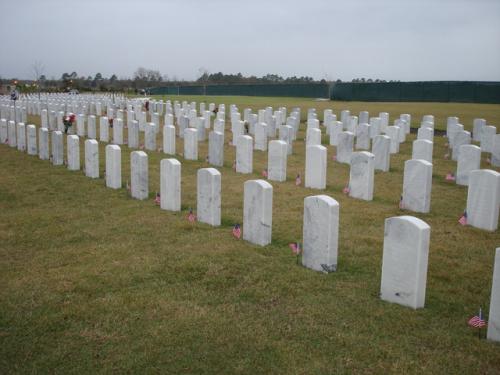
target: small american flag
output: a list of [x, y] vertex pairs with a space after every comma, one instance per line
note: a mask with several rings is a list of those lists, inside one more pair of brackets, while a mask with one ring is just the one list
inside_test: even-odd
[[129, 193], [131, 190], [131, 189], [128, 179], [126, 183], [126, 188]]
[[232, 234], [235, 238], [240, 239], [241, 237], [241, 229], [240, 224], [235, 224], [232, 230]]
[[404, 209], [403, 198], [403, 196], [401, 195], [399, 203], [399, 209]]
[[463, 214], [459, 219], [458, 222], [462, 225], [464, 226], [467, 225], [467, 213], [465, 210]]
[[145, 149], [144, 148], [144, 146], [142, 143], [139, 148], [141, 150]]
[[234, 160], [233, 163], [232, 167], [235, 172], [236, 170], [236, 160]]
[[160, 205], [161, 201], [160, 193], [157, 192], [155, 198], [155, 203], [156, 205]]
[[268, 177], [268, 173], [267, 169], [264, 169], [262, 172], [262, 177], [266, 178]]
[[482, 313], [482, 309], [480, 308], [479, 310], [479, 314], [474, 316], [468, 321], [468, 325], [473, 328], [481, 328], [485, 326], [486, 324], [486, 322], [483, 318]]
[[207, 155], [205, 159], [205, 162], [208, 163], [209, 163], [209, 156]]
[[446, 181], [455, 181], [455, 176], [454, 174], [450, 172], [450, 173], [447, 174], [445, 178]]
[[447, 147], [449, 146], [449, 143], [445, 143], [444, 146]]
[[5, 141], [5, 144], [8, 144], [9, 142], [9, 140], [7, 138]]
[[297, 174], [295, 181], [295, 185], [298, 186], [300, 186], [302, 183], [301, 179], [301, 175], [299, 174]]
[[193, 212], [191, 208], [188, 213], [187, 218], [190, 223], [194, 223], [196, 221], [196, 217]]
[[449, 157], [449, 153], [447, 153], [444, 155], [444, 159], [448, 159]]
[[337, 159], [336, 155], [332, 155], [332, 160], [334, 161], [338, 160]]
[[491, 164], [491, 160], [488, 156], [485, 161], [487, 162], [485, 163]]
[[343, 193], [347, 195], [350, 193], [350, 188], [348, 183], [343, 189]]
[[300, 248], [300, 244], [297, 242], [293, 242], [289, 244], [289, 246], [292, 251], [295, 255], [299, 255], [301, 250]]

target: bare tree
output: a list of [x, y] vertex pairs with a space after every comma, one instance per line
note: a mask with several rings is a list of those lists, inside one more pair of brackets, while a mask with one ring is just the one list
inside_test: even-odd
[[40, 79], [44, 74], [45, 67], [44, 67], [43, 63], [39, 60], [35, 60], [35, 61], [32, 65], [32, 69], [34, 76], [34, 80], [36, 81], [38, 92], [38, 96], [40, 100], [40, 91], [41, 83]]

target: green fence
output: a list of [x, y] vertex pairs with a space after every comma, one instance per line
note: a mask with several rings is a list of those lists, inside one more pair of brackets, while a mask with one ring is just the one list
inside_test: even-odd
[[393, 102], [398, 101], [431, 102], [459, 102], [482, 103], [500, 103], [500, 82], [431, 81], [427, 82], [351, 83], [345, 83], [323, 84], [319, 83], [303, 84], [257, 84], [193, 85], [158, 87], [148, 89], [151, 95], [182, 95], [243, 96], [294, 97], [315, 98], [329, 98], [334, 100], [353, 101], [384, 101]]
[[433, 82], [393, 82], [385, 83], [337, 83], [333, 85], [331, 92], [331, 99], [349, 101], [404, 101], [427, 102], [459, 102], [482, 103], [500, 103], [500, 82], [473, 82], [451, 81], [437, 81]]

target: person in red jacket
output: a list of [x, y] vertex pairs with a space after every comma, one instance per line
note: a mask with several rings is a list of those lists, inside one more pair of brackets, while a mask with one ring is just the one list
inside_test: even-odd
[[63, 122], [65, 129], [65, 134], [69, 133], [68, 132], [69, 127], [71, 127], [75, 121], [76, 119], [76, 115], [74, 114], [70, 114], [70, 115], [63, 118]]

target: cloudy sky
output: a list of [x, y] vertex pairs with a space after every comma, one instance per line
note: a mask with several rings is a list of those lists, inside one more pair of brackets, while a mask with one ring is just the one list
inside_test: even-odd
[[195, 79], [202, 67], [210, 72], [241, 73], [245, 75], [263, 75], [271, 72], [282, 76], [307, 75], [317, 78], [350, 80], [359, 77], [402, 80], [500, 80], [500, 0], [271, 0], [17, 0], [0, 0], [0, 32], [2, 39], [0, 46], [0, 77], [33, 78], [32, 65], [36, 59], [42, 61], [46, 77], [60, 77], [62, 73], [76, 71], [79, 75], [92, 76], [99, 72], [108, 77], [114, 73], [120, 77], [131, 76], [139, 66], [159, 70], [170, 77]]

